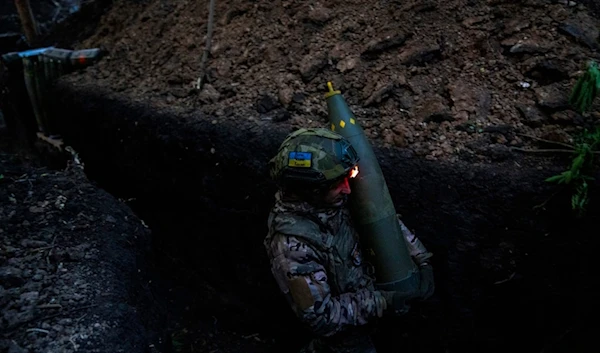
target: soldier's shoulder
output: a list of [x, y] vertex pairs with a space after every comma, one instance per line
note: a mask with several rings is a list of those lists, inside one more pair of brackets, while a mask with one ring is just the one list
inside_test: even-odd
[[269, 232], [274, 235], [279, 234], [293, 237], [299, 241], [320, 247], [324, 246], [324, 238], [325, 236], [317, 223], [305, 216], [293, 213], [281, 213], [272, 215], [271, 221], [269, 225]]
[[273, 214], [269, 226], [274, 231], [289, 235], [297, 235], [301, 236], [310, 233], [319, 233], [319, 226], [314, 221], [307, 217], [299, 214], [291, 213], [281, 213]]

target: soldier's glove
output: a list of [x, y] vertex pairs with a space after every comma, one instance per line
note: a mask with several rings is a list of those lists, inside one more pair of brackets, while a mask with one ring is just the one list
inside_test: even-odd
[[387, 308], [383, 314], [387, 316], [400, 316], [406, 314], [410, 308], [409, 302], [413, 300], [423, 300], [427, 299], [433, 295], [435, 288], [433, 270], [428, 260], [434, 255], [425, 248], [421, 241], [403, 224], [398, 214], [398, 221], [403, 234], [411, 257], [417, 265], [419, 270], [418, 277], [418, 285], [415, 291], [411, 292], [389, 291], [381, 291], [386, 302]]
[[433, 272], [431, 265], [427, 264], [419, 267], [419, 271], [417, 275], [418, 284], [414, 291], [409, 292], [393, 291], [380, 291], [386, 301], [387, 307], [386, 312], [387, 314], [400, 315], [407, 313], [410, 308], [410, 302], [418, 300], [425, 300], [429, 298], [433, 295], [435, 288]]
[[380, 291], [384, 298], [386, 302], [387, 307], [384, 312], [384, 316], [401, 316], [405, 314], [409, 311], [410, 307], [407, 303], [408, 300], [414, 298], [414, 294], [408, 294], [403, 292], [395, 291]]
[[411, 257], [416, 264], [420, 266], [428, 263], [428, 260], [434, 255], [428, 251], [416, 235], [410, 231], [400, 219], [400, 215], [397, 215], [398, 222], [403, 234]]
[[433, 272], [431, 265], [426, 264], [419, 266], [419, 299], [427, 299], [433, 295], [435, 288]]

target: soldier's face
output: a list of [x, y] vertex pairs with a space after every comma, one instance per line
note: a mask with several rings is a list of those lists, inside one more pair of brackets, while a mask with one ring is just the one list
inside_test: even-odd
[[349, 178], [347, 177], [337, 183], [333, 185], [328, 191], [325, 195], [324, 199], [325, 203], [335, 206], [340, 206], [345, 200], [347, 195], [351, 193], [349, 182]]

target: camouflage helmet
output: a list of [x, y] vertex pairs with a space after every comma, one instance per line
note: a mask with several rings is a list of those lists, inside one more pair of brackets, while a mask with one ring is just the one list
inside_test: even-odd
[[269, 162], [271, 177], [281, 186], [313, 187], [317, 188], [328, 185], [346, 175], [357, 165], [359, 158], [350, 142], [335, 132], [322, 128], [302, 128], [288, 135], [281, 145], [276, 155]]

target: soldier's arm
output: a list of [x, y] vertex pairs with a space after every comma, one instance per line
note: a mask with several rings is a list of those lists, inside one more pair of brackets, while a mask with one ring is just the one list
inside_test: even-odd
[[382, 316], [386, 306], [386, 301], [380, 292], [364, 289], [349, 293], [344, 293], [338, 296], [332, 296], [326, 270], [322, 264], [325, 254], [320, 254], [307, 244], [292, 236], [278, 235], [271, 244], [272, 266], [272, 271], [281, 289], [287, 296], [291, 303], [292, 307], [300, 319], [307, 324], [317, 335], [330, 336], [349, 327], [363, 325], [373, 318]]

